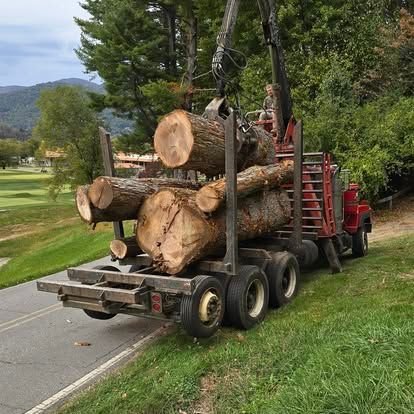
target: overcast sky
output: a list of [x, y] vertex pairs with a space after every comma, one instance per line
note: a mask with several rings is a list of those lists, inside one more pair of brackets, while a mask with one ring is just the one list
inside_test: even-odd
[[84, 68], [72, 50], [79, 45], [80, 31], [74, 22], [73, 17], [87, 17], [85, 12], [79, 5], [79, 0], [0, 0], [1, 5], [0, 18], [0, 86], [13, 85], [28, 85], [72, 77], [90, 79], [89, 75], [84, 74]]

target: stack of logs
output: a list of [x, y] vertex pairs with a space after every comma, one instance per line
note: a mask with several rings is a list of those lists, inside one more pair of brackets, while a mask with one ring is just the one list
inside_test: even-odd
[[[143, 251], [153, 259], [153, 264], [158, 270], [172, 275], [180, 272], [189, 264], [225, 246], [225, 178], [209, 181], [202, 185], [186, 180], [159, 178], [137, 179], [133, 178], [98, 177], [91, 185], [79, 187], [76, 196], [76, 203], [81, 218], [89, 224], [117, 221], [136, 220], [136, 236], [111, 242], [112, 255], [120, 259], [136, 255]], [[238, 158], [237, 188], [239, 201], [237, 214], [239, 240], [246, 240], [273, 233], [289, 222], [291, 213], [289, 198], [280, 186], [293, 180], [293, 164], [290, 160], [275, 164], [273, 137], [260, 127], [253, 127], [256, 144], [254, 149], [248, 153], [240, 152]], [[224, 128], [222, 124], [178, 109], [164, 117], [159, 124], [154, 137], [155, 150], [166, 167], [199, 171], [208, 177], [217, 176], [224, 173], [225, 167]]]

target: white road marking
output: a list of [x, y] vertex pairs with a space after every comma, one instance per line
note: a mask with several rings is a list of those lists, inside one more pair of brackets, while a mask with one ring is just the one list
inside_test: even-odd
[[18, 318], [14, 319], [10, 321], [5, 322], [1, 324], [0, 323], [0, 328], [4, 327], [5, 326], [16, 322], [22, 319], [28, 318], [29, 317], [47, 310], [58, 306], [61, 305], [58, 303], [56, 304], [54, 304], [45, 308], [40, 309], [29, 314], [24, 315]]
[[66, 398], [71, 394], [85, 386], [89, 382], [103, 374], [123, 359], [131, 355], [139, 349], [153, 340], [166, 329], [162, 327], [156, 330], [132, 345], [100, 366], [73, 383], [25, 413], [28, 414], [40, 414], [48, 410], [60, 401]]
[[29, 314], [4, 323], [0, 325], [0, 333], [7, 331], [15, 327], [19, 326], [48, 314], [63, 308], [60, 303], [58, 303], [39, 310]]

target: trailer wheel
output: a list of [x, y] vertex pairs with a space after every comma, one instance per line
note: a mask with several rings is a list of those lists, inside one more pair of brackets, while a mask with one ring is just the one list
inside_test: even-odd
[[118, 314], [110, 314], [98, 311], [91, 310], [87, 309], [83, 309], [83, 310], [87, 316], [88, 315], [90, 318], [100, 320], [107, 320], [111, 319], [117, 315]]
[[210, 337], [217, 331], [223, 319], [225, 308], [225, 294], [224, 289], [220, 282], [215, 278], [211, 276], [196, 276], [194, 279], [196, 286], [195, 290], [192, 295], [183, 295], [181, 303], [181, 322], [184, 329], [190, 336], [197, 337]]
[[141, 265], [132, 265], [128, 272], [129, 273], [133, 273], [137, 272], [145, 267]]
[[368, 254], [368, 237], [364, 227], [360, 227], [356, 233], [352, 235], [352, 252], [355, 258], [356, 257], [362, 257]]
[[[103, 312], [86, 309], [83, 309], [86, 315], [93, 319], [102, 320], [107, 320], [111, 319], [117, 315], [118, 314], [110, 314]], [[110, 271], [119, 272], [119, 269], [114, 266], [106, 265], [101, 265], [93, 267], [96, 270], [105, 270]]]
[[235, 326], [242, 329], [250, 329], [256, 324], [261, 322], [264, 318], [267, 312], [269, 296], [269, 288], [268, 281], [264, 272], [256, 266], [240, 266], [239, 274], [232, 277], [228, 287], [227, 296], [227, 302], [226, 302], [229, 320]]
[[274, 253], [271, 253], [272, 258], [266, 268], [266, 273], [269, 283], [269, 306], [273, 308], [278, 308], [292, 301], [297, 294], [299, 286], [299, 281], [300, 271], [298, 262], [296, 258], [292, 253], [286, 252], [278, 252]]

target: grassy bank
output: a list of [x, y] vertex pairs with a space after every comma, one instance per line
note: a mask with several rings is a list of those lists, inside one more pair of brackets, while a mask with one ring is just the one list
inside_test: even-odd
[[271, 311], [262, 325], [248, 332], [241, 332], [229, 328], [223, 329], [213, 338], [195, 343], [180, 331], [162, 340], [121, 371], [109, 377], [66, 407], [63, 413], [237, 413], [336, 413], [412, 413], [414, 409], [414, 349], [412, 345], [414, 336], [413, 310], [414, 288], [414, 236], [374, 244], [367, 258], [346, 260], [344, 273], [333, 276], [326, 270], [308, 273], [304, 277], [300, 294], [292, 304], [278, 311]]
[[111, 238], [111, 228], [108, 224], [100, 226], [94, 232], [81, 222], [77, 215], [72, 194], [68, 191], [63, 193], [56, 202], [50, 200], [47, 195], [47, 183], [48, 175], [36, 172], [13, 170], [0, 170], [0, 257], [12, 258], [8, 263], [0, 268], [0, 288], [8, 286], [62, 270], [69, 266], [75, 265], [101, 257], [108, 253], [108, 244]]

